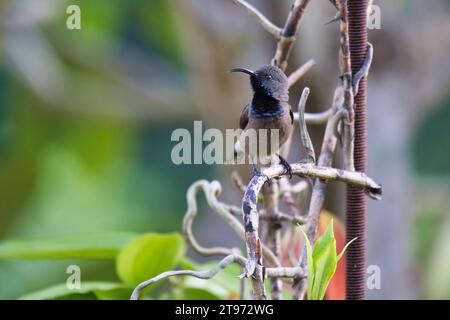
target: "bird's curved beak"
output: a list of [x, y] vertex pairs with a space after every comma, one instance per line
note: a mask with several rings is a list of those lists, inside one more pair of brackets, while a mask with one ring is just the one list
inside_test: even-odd
[[239, 68], [234, 68], [229, 71], [232, 72], [240, 72], [250, 75], [251, 77], [255, 77], [255, 75], [254, 71], [251, 70], [246, 68], [242, 68], [238, 67]]

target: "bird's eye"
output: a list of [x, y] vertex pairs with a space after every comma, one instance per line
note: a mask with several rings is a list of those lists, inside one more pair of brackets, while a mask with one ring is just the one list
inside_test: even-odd
[[268, 79], [272, 79], [272, 76], [270, 75], [267, 76]]

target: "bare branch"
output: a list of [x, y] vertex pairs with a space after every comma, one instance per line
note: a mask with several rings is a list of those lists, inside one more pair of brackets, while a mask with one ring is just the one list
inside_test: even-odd
[[[211, 197], [209, 192], [210, 184], [207, 180], [200, 180], [191, 185], [187, 192], [187, 200], [188, 208], [183, 221], [183, 231], [187, 241], [193, 250], [197, 253], [204, 256], [226, 256], [241, 251], [238, 249], [233, 249], [221, 247], [206, 248], [202, 246], [197, 242], [192, 230], [192, 226], [194, 218], [197, 214], [197, 203], [195, 197], [196, 194], [199, 189], [203, 189], [205, 194], [206, 198]], [[228, 219], [229, 217], [224, 217], [227, 222], [231, 222], [235, 227], [242, 226], [238, 220], [234, 217], [231, 217], [233, 219]]]
[[[237, 248], [233, 249], [221, 247], [207, 248], [202, 247], [196, 240], [192, 230], [193, 221], [197, 214], [197, 210], [196, 193], [201, 189], [204, 193], [208, 204], [215, 213], [219, 215], [236, 233], [239, 237], [245, 241], [245, 233], [244, 228], [241, 223], [230, 211], [230, 206], [217, 200], [217, 196], [221, 194], [221, 184], [217, 181], [209, 182], [205, 180], [199, 180], [191, 185], [187, 192], [187, 198], [188, 208], [183, 221], [183, 230], [187, 241], [194, 251], [203, 256], [211, 256], [220, 255], [224, 256], [241, 251]], [[280, 266], [280, 263], [276, 257], [270, 249], [263, 245], [262, 248], [262, 253], [270, 266]]]
[[[206, 271], [180, 270], [165, 272], [141, 283], [133, 290], [130, 300], [138, 300], [141, 293], [148, 286], [164, 279], [175, 276], [192, 276], [201, 279], [211, 279], [221, 271], [233, 263], [236, 263], [244, 268], [247, 262], [245, 258], [236, 254], [229, 255], [222, 259], [213, 269]], [[265, 274], [266, 277], [273, 278], [296, 278], [305, 276], [302, 268], [298, 267], [286, 268], [288, 267], [277, 267], [275, 268], [267, 268]]]
[[244, 184], [242, 179], [238, 172], [234, 171], [232, 173], [232, 181], [235, 186], [240, 190], [243, 192], [245, 192], [246, 188], [246, 185]]
[[355, 96], [358, 94], [359, 86], [360, 81], [366, 76], [367, 76], [372, 63], [373, 57], [373, 45], [370, 43], [368, 43], [367, 48], [367, 53], [363, 65], [360, 69], [353, 77], [353, 84], [352, 82], [354, 95]]
[[311, 69], [316, 65], [316, 62], [312, 59], [311, 59], [308, 61], [295, 71], [289, 75], [288, 79], [289, 87], [293, 86], [296, 82], [300, 79]]
[[[333, 111], [331, 108], [327, 110], [322, 112], [316, 113], [305, 113], [304, 116], [306, 124], [311, 125], [321, 125], [327, 122], [329, 118], [333, 115]], [[298, 122], [299, 120], [299, 114], [298, 112], [294, 112], [294, 121]]]
[[246, 260], [245, 258], [239, 255], [233, 254], [235, 255], [229, 255], [224, 258], [220, 261], [216, 267], [208, 271], [179, 270], [175, 271], [171, 271], [165, 272], [157, 276], [145, 281], [141, 283], [134, 289], [132, 294], [130, 300], [138, 300], [141, 292], [148, 286], [156, 282], [172, 276], [191, 276], [202, 279], [211, 279], [223, 269], [232, 263], [237, 263], [242, 266], [245, 266]]
[[293, 225], [296, 226], [303, 225], [307, 222], [304, 218], [291, 216], [281, 212], [278, 212], [274, 215], [267, 215], [264, 209], [262, 209], [259, 216], [261, 220], [271, 221], [280, 222], [288, 222]]
[[[378, 184], [364, 173], [354, 171], [350, 171], [327, 167], [318, 166], [310, 163], [291, 163], [292, 170], [292, 174], [302, 177], [307, 177], [317, 179], [326, 182], [336, 181], [345, 183], [354, 187], [364, 189], [369, 197], [378, 200], [381, 198], [382, 190], [381, 185]], [[286, 175], [287, 174], [285, 168], [281, 165], [273, 165], [273, 166], [263, 169], [261, 175], [257, 175], [252, 178], [247, 189], [243, 204], [244, 215], [246, 210], [253, 209], [253, 205], [256, 205], [256, 198], [249, 200], [258, 194], [262, 186], [267, 180]], [[251, 205], [251, 208], [245, 208], [245, 205]]]
[[265, 273], [266, 277], [273, 278], [303, 278], [305, 275], [304, 270], [300, 267], [279, 267], [277, 268], [267, 268]]
[[295, 41], [295, 37], [302, 18], [307, 5], [309, 4], [310, 0], [295, 0], [282, 31], [281, 34], [281, 38], [278, 40], [276, 52], [272, 60], [272, 64], [278, 66], [280, 69], [285, 70], [287, 66], [287, 61], [289, 57], [293, 44]]
[[316, 161], [314, 148], [308, 132], [306, 123], [304, 117], [304, 115], [306, 104], [310, 91], [308, 87], [305, 87], [300, 98], [298, 107], [299, 113], [299, 126], [301, 141], [304, 148], [306, 152], [309, 162], [315, 163]]
[[[273, 253], [278, 258], [280, 254], [280, 242], [281, 238], [280, 234], [282, 226], [280, 222], [274, 219], [267, 220], [266, 228], [267, 232], [265, 240], [266, 244]], [[272, 184], [264, 186], [262, 192], [264, 199], [265, 214], [269, 219], [276, 217], [278, 210], [278, 183], [272, 183]], [[273, 300], [282, 300], [282, 290], [283, 284], [281, 279], [273, 278], [275, 279], [271, 279], [271, 284], [270, 288], [271, 292], [271, 296]]]
[[243, 0], [232, 0], [235, 4], [247, 11], [248, 14], [254, 16], [265, 30], [266, 30], [278, 39], [279, 39], [281, 35], [282, 29], [277, 26], [274, 24], [257, 9], [253, 6], [247, 2]]
[[354, 105], [354, 95], [352, 75], [351, 64], [348, 20], [347, 1], [343, 0], [337, 0], [336, 3], [340, 16], [340, 66], [342, 74], [344, 95], [343, 106], [342, 106], [347, 112], [347, 116], [343, 123], [343, 160], [345, 169], [353, 171], [354, 169], [354, 124], [355, 120]]

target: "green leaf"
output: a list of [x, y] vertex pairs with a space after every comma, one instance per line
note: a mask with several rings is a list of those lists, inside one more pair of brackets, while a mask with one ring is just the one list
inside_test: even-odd
[[314, 284], [315, 273], [313, 257], [313, 251], [309, 240], [307, 235], [306, 234], [303, 230], [304, 229], [300, 229], [304, 236], [307, 255], [308, 280], [307, 293], [308, 298], [309, 300], [312, 295], [312, 291]]
[[318, 239], [313, 249], [312, 248], [307, 236], [302, 229], [303, 236], [304, 234], [307, 253], [308, 271], [308, 295], [307, 293], [308, 300], [321, 300], [324, 298], [326, 290], [337, 268], [337, 263], [342, 257], [348, 246], [357, 239], [355, 238], [347, 243], [339, 255], [336, 257], [336, 240], [334, 236], [334, 232], [333, 219], [330, 219], [326, 232]]
[[136, 285], [143, 281], [153, 277], [163, 272], [172, 270], [179, 262], [184, 255], [185, 251], [184, 241], [181, 235], [176, 232], [171, 234], [145, 234], [127, 244], [121, 251], [117, 258], [116, 263], [117, 272], [121, 280], [130, 284]]
[[72, 235], [53, 236], [24, 240], [9, 240], [0, 242], [0, 259], [24, 259], [28, 260], [49, 259], [114, 259], [119, 252], [129, 241], [138, 236], [138, 234], [126, 232], [97, 232], [91, 233]]
[[314, 280], [311, 297], [308, 294], [308, 299], [313, 300], [322, 300], [329, 283], [336, 270], [337, 263], [336, 252], [336, 243], [333, 232], [333, 221], [331, 218], [326, 231], [317, 241], [314, 247], [312, 257], [313, 255], [314, 273]]
[[338, 254], [337, 259], [338, 263], [343, 256], [349, 245], [354, 242], [357, 238], [358, 237], [355, 237], [346, 244], [339, 255]]
[[220, 300], [222, 296], [216, 295], [208, 289], [202, 288], [190, 287], [186, 287], [175, 291], [172, 297], [170, 297], [171, 299], [178, 300]]
[[122, 290], [128, 292], [128, 298], [131, 294], [131, 288], [128, 287], [121, 283], [105, 282], [81, 282], [81, 289], [69, 289], [66, 284], [62, 284], [54, 286], [41, 290], [21, 296], [18, 300], [43, 300], [66, 299], [71, 299], [102, 298], [111, 297], [111, 292], [117, 292], [118, 290]]

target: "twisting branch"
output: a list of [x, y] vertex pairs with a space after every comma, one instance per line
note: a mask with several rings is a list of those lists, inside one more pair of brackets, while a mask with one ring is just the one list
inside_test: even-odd
[[[204, 192], [206, 200], [211, 209], [221, 217], [236, 233], [241, 239], [245, 240], [245, 233], [244, 228], [241, 223], [230, 211], [230, 207], [228, 205], [216, 200], [221, 191], [221, 184], [217, 181], [209, 182], [205, 180], [199, 180], [191, 185], [187, 192], [187, 200], [188, 208], [183, 221], [183, 231], [188, 243], [196, 253], [205, 256], [228, 255], [241, 251], [237, 248], [233, 249], [221, 247], [207, 248], [202, 247], [196, 240], [192, 230], [192, 225], [197, 213], [197, 209], [196, 194], [200, 189]], [[264, 244], [262, 247], [262, 253], [269, 265], [276, 267], [281, 265], [277, 258]]]
[[191, 276], [202, 279], [211, 279], [223, 269], [233, 263], [237, 263], [242, 266], [245, 266], [246, 259], [241, 256], [236, 254], [232, 254], [227, 256], [220, 261], [216, 267], [208, 271], [179, 270], [175, 271], [171, 271], [165, 272], [141, 283], [134, 289], [132, 294], [130, 300], [138, 300], [141, 293], [143, 289], [156, 282], [172, 276]]
[[[246, 259], [238, 254], [234, 254], [226, 256], [214, 268], [207, 271], [179, 270], [165, 272], [141, 283], [133, 290], [130, 300], [138, 300], [141, 293], [145, 288], [161, 280], [175, 276], [190, 276], [201, 279], [211, 279], [215, 276], [222, 270], [229, 266], [230, 264], [235, 263], [243, 267], [246, 265]], [[273, 278], [292, 278], [304, 277], [304, 272], [302, 268], [298, 267], [278, 267], [274, 268], [267, 268], [265, 274], [266, 277]]]
[[[211, 193], [207, 191], [209, 191], [210, 185], [208, 181], [204, 180], [200, 180], [193, 184], [188, 190], [187, 194], [187, 198], [188, 208], [183, 221], [183, 231], [186, 239], [188, 243], [195, 252], [201, 255], [206, 256], [225, 256], [241, 251], [238, 249], [233, 249], [221, 247], [206, 248], [202, 246], [197, 242], [192, 230], [192, 226], [194, 219], [197, 214], [197, 203], [195, 198], [196, 194], [199, 189], [203, 189], [208, 202], [208, 199], [211, 200]], [[231, 225], [235, 227], [232, 229], [238, 229], [239, 231], [242, 226], [240, 222], [233, 216], [229, 216], [223, 215], [222, 217]]]
[[263, 28], [273, 35], [276, 39], [280, 39], [281, 35], [282, 29], [278, 27], [274, 24], [267, 18], [258, 10], [253, 6], [247, 2], [243, 0], [232, 0], [234, 3], [242, 8], [247, 11], [247, 13], [255, 17], [256, 18]]
[[305, 87], [300, 98], [298, 107], [299, 113], [299, 126], [301, 142], [304, 147], [309, 162], [314, 163], [316, 162], [315, 153], [313, 145], [308, 132], [306, 123], [304, 117], [305, 110], [306, 104], [310, 91], [308, 87]]

